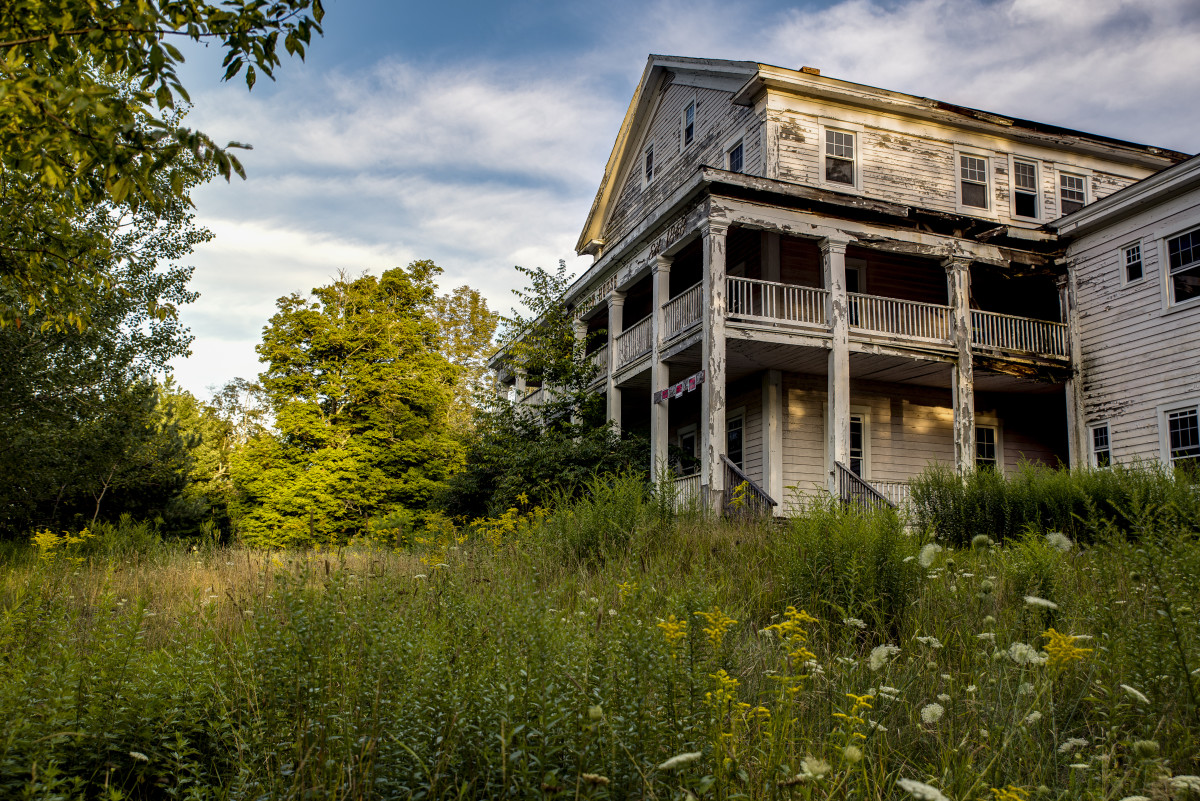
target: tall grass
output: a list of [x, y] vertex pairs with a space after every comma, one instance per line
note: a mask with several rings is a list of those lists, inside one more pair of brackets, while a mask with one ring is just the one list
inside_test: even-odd
[[[784, 526], [669, 515], [639, 488], [636, 495], [618, 479], [597, 485], [586, 502], [426, 541], [411, 551], [371, 548], [272, 554], [233, 548], [157, 544], [150, 552], [53, 550], [11, 558], [0, 577], [0, 706], [6, 723], [0, 753], [0, 798], [629, 798], [898, 798], [900, 779], [920, 781], [955, 799], [1038, 798], [1187, 798], [1180, 776], [1200, 773], [1200, 624], [1200, 548], [1193, 531], [1150, 509], [1133, 519], [1135, 538], [1113, 525], [1096, 524], [1087, 547], [1029, 532], [1003, 546], [941, 550], [906, 532], [894, 515], [862, 515], [816, 506]], [[1044, 662], [1047, 629], [1077, 635], [1081, 658]]]

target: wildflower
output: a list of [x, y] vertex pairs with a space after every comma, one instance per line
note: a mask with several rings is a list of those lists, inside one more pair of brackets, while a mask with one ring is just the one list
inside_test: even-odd
[[603, 710], [601, 705], [591, 705], [588, 709], [588, 717], [590, 720], [597, 721], [603, 719]]
[[699, 752], [687, 752], [675, 756], [658, 765], [658, 770], [673, 770], [688, 765], [701, 759], [703, 753]]
[[411, 577], [415, 580], [427, 579], [427, 575], [425, 574], [416, 574]]
[[885, 733], [889, 730], [885, 726], [872, 719], [867, 719], [868, 724], [872, 730], [877, 731], [881, 733]]
[[620, 599], [623, 601], [627, 596], [636, 592], [638, 586], [638, 582], [624, 582], [617, 585]]
[[947, 694], [943, 693], [937, 696], [938, 700], [944, 703], [951, 701], [951, 696]]
[[1035, 596], [1027, 595], [1023, 598], [1027, 605], [1045, 608], [1052, 610], [1056, 610], [1059, 608], [1057, 604], [1051, 601]]
[[1153, 740], [1138, 740], [1133, 743], [1133, 751], [1139, 758], [1146, 759], [1150, 759], [1156, 757], [1159, 752], [1159, 744]]
[[135, 751], [130, 751], [128, 755], [138, 761], [145, 762], [150, 762], [149, 758], [143, 753]]
[[1181, 775], [1170, 778], [1170, 783], [1173, 789], [1185, 791], [1192, 793], [1200, 793], [1200, 776], [1194, 775]]
[[1090, 765], [1086, 763], [1073, 763], [1068, 765], [1068, 768], [1082, 770], [1086, 770], [1090, 769]]
[[978, 534], [973, 537], [971, 541], [971, 548], [974, 550], [982, 550], [986, 549], [992, 545], [992, 541], [988, 535], [984, 534]]
[[872, 650], [869, 659], [869, 666], [872, 671], [878, 671], [895, 655], [899, 653], [901, 649], [891, 644], [885, 644], [876, 647]]
[[1010, 659], [1014, 662], [1020, 665], [1041, 665], [1046, 662], [1046, 658], [1030, 645], [1019, 642], [1013, 642], [1007, 652]]
[[994, 583], [989, 579], [984, 579], [980, 584], [980, 590], [985, 594], [990, 594], [994, 589]]
[[728, 675], [726, 670], [722, 669], [714, 674], [710, 674], [710, 678], [715, 680], [716, 685], [714, 690], [706, 693], [706, 700], [713, 707], [722, 707], [736, 699], [736, 689], [740, 684], [738, 680]]
[[607, 786], [611, 783], [608, 778], [601, 775], [589, 773], [582, 773], [580, 777], [584, 782], [597, 786]]
[[1047, 542], [1053, 547], [1064, 553], [1068, 552], [1072, 549], [1073, 545], [1072, 541], [1066, 536], [1059, 532], [1047, 532], [1046, 535]]
[[816, 778], [819, 778], [827, 774], [831, 769], [831, 765], [826, 761], [819, 759], [810, 756], [801, 763], [803, 773]]
[[1023, 720], [1023, 725], [1028, 726], [1036, 725], [1043, 717], [1040, 711], [1035, 710], [1029, 713]]
[[725, 615], [719, 608], [715, 607], [711, 612], [697, 611], [695, 615], [703, 618], [708, 625], [702, 628], [709, 641], [710, 645], [715, 649], [720, 648], [726, 631], [738, 621]]
[[1134, 795], [1132, 796], [1127, 796], [1121, 799], [1121, 801], [1151, 801], [1150, 797], [1139, 795]]
[[862, 620], [857, 618], [849, 617], [842, 620], [844, 625], [861, 630], [865, 630], [867, 628], [867, 624]]
[[611, 616], [616, 616], [618, 613], [616, 609], [612, 608], [611, 607], [608, 611], [608, 615]]
[[1132, 698], [1138, 702], [1144, 704], [1150, 704], [1149, 699], [1145, 695], [1129, 685], [1123, 684], [1119, 686]]
[[1087, 746], [1089, 741], [1079, 738], [1070, 738], [1061, 744], [1057, 751], [1062, 754], [1069, 754]]
[[890, 686], [884, 685], [879, 686], [879, 693], [885, 695], [885, 696], [889, 695], [894, 697], [899, 695], [900, 691], [899, 689]]
[[996, 619], [991, 615], [986, 615], [982, 622], [985, 627], [991, 627], [995, 625]]
[[1035, 689], [1032, 683], [1026, 682], [1022, 682], [1018, 687], [1017, 695], [1020, 696], [1028, 695], [1033, 693]]
[[679, 620], [673, 614], [669, 614], [667, 619], [656, 624], [656, 626], [662, 630], [670, 651], [673, 656], [680, 643], [687, 635], [688, 624], [687, 620]]
[[939, 640], [935, 637], [931, 636], [920, 636], [915, 638], [921, 643], [935, 650], [939, 649], [943, 647]]
[[920, 712], [920, 716], [923, 723], [928, 724], [934, 724], [941, 720], [944, 715], [945, 711], [944, 707], [938, 703], [930, 703], [923, 707]]
[[911, 556], [905, 557], [902, 561], [902, 563], [907, 563], [912, 561], [916, 558], [915, 557], [910, 555]]
[[1083, 659], [1087, 654], [1091, 653], [1093, 649], [1079, 647], [1074, 644], [1078, 637], [1059, 633], [1055, 629], [1051, 628], [1041, 634], [1050, 641], [1046, 646], [1046, 650], [1051, 668], [1062, 668], [1068, 666], [1071, 662]]
[[942, 551], [942, 547], [933, 543], [924, 546], [920, 552], [918, 559], [921, 566], [928, 569], [933, 563], [938, 553]]
[[1028, 798], [1028, 793], [1025, 789], [1018, 788], [1012, 785], [1009, 785], [1004, 788], [992, 788], [992, 792], [994, 796], [994, 801], [1026, 801]]
[[907, 779], [899, 779], [896, 784], [911, 796], [919, 801], [950, 801], [950, 799], [939, 790], [932, 786], [918, 781]]
[[863, 752], [856, 745], [848, 745], [843, 748], [842, 754], [844, 759], [851, 764], [856, 764], [862, 760], [863, 756]]
[[977, 639], [991, 642], [995, 642], [995, 633], [991, 632], [984, 632], [976, 635]]

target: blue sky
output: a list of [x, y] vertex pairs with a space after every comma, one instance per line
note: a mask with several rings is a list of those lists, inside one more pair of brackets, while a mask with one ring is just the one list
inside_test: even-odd
[[217, 181], [194, 193], [198, 221], [217, 235], [189, 258], [200, 299], [183, 313], [195, 336], [190, 359], [176, 361], [175, 374], [184, 387], [201, 394], [235, 376], [253, 378], [260, 370], [254, 348], [279, 296], [325, 284], [341, 270], [377, 272], [424, 257], [443, 267], [442, 287], [475, 286], [503, 312], [510, 308], [515, 265], [552, 267], [561, 257], [579, 274], [591, 262], [572, 253], [623, 114], [650, 53], [752, 60], [791, 67], [815, 65], [826, 75], [1189, 152], [1199, 151], [1200, 1], [1186, 0], [830, 0], [823, 2], [685, 2], [681, 0], [415, 3], [384, 0], [326, 0], [326, 36], [313, 42], [307, 62], [286, 61], [275, 82], [260, 80], [252, 93], [240, 82], [221, 84], [217, 52], [193, 49], [183, 75], [196, 106], [188, 120], [220, 141], [247, 141], [255, 148], [242, 156], [249, 180]]

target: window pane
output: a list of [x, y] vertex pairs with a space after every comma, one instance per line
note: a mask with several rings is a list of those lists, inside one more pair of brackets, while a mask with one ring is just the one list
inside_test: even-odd
[[727, 456], [739, 469], [743, 469], [743, 421], [741, 417], [728, 420], [727, 425]]
[[962, 181], [962, 202], [964, 206], [968, 206], [987, 209], [986, 187], [984, 185]]
[[1172, 274], [1173, 302], [1179, 303], [1200, 297], [1200, 263], [1195, 267]]
[[683, 136], [683, 145], [689, 144], [693, 141], [695, 128], [694, 124], [695, 114], [695, 104], [691, 103], [686, 107], [685, 114]]
[[1125, 276], [1127, 282], [1135, 281], [1142, 278], [1143, 272], [1140, 249], [1140, 244], [1135, 244], [1124, 249], [1125, 265]]
[[1019, 189], [1024, 189], [1036, 192], [1037, 188], [1036, 171], [1036, 166], [1028, 162], [1016, 161], [1014, 164], [1014, 186]]
[[733, 172], [741, 172], [743, 168], [743, 145], [739, 142], [735, 147], [730, 150], [729, 157], [729, 170]]
[[1017, 191], [1014, 196], [1015, 215], [1023, 217], [1035, 218], [1038, 216], [1037, 209], [1037, 200], [1036, 195], [1025, 192]]
[[1200, 416], [1195, 408], [1188, 410], [1168, 413], [1168, 425], [1170, 456], [1171, 460], [1188, 459], [1200, 459]]
[[1107, 425], [1103, 426], [1098, 426], [1092, 429], [1094, 464], [1099, 467], [1106, 467], [1110, 466], [1111, 460], [1111, 453], [1109, 441], [1109, 431]]
[[1200, 231], [1193, 231], [1178, 237], [1168, 240], [1168, 247], [1169, 267], [1172, 272], [1178, 269], [1182, 269], [1200, 260]]
[[984, 159], [963, 155], [961, 158], [961, 177], [965, 180], [979, 183], [986, 184], [987, 180], [986, 167]]
[[854, 176], [853, 162], [831, 157], [827, 157], [826, 162], [826, 180], [828, 181], [853, 185], [854, 181], [853, 174]]
[[850, 420], [850, 460], [849, 469], [856, 475], [862, 478], [864, 469], [864, 431], [863, 420], [861, 416], [852, 416]]
[[997, 462], [996, 455], [996, 432], [995, 428], [976, 426], [976, 467], [995, 467]]
[[836, 131], [826, 130], [826, 155], [852, 160], [854, 157], [854, 139], [853, 134]]
[[1060, 178], [1060, 211], [1062, 215], [1072, 213], [1082, 208], [1086, 201], [1086, 197], [1083, 177], [1074, 175], [1062, 174]]
[[653, 147], [646, 149], [645, 156], [645, 177], [647, 181], [652, 180], [654, 168], [653, 157]]

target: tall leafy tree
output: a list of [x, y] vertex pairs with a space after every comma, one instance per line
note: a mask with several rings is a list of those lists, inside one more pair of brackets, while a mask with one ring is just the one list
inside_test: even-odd
[[214, 169], [226, 177], [243, 170], [229, 149], [240, 145], [218, 146], [209, 136], [165, 120], [162, 113], [189, 99], [176, 70], [184, 58], [174, 42], [213, 41], [223, 49], [226, 80], [242, 73], [251, 87], [260, 73], [270, 76], [280, 63], [280, 48], [302, 57], [324, 14], [320, 0], [224, 0], [216, 4], [195, 0], [8, 0], [0, 5], [0, 325], [16, 325], [37, 315], [39, 325], [80, 328], [90, 320], [89, 298], [115, 280], [104, 268], [112, 263], [107, 242], [74, 224], [102, 203], [159, 211], [186, 197], [189, 180]]
[[268, 366], [259, 379], [274, 422], [274, 431], [253, 438], [234, 457], [231, 470], [242, 500], [236, 523], [241, 538], [251, 543], [283, 545], [339, 541], [366, 531], [370, 517], [393, 511], [424, 511], [449, 476], [462, 466], [461, 446], [450, 430], [449, 413], [459, 370], [439, 351], [440, 335], [434, 315], [436, 266], [431, 261], [415, 261], [406, 267], [389, 270], [380, 277], [340, 275], [332, 284], [314, 289], [309, 299], [296, 294], [281, 298], [257, 351]]
[[474, 413], [481, 399], [494, 391], [494, 385], [486, 365], [495, 348], [494, 338], [499, 320], [499, 314], [490, 310], [486, 301], [478, 290], [464, 285], [436, 299], [434, 303], [435, 317], [439, 325], [441, 341], [439, 350], [453, 364], [459, 368], [450, 411], [451, 426], [457, 431], [466, 432], [473, 426]]

